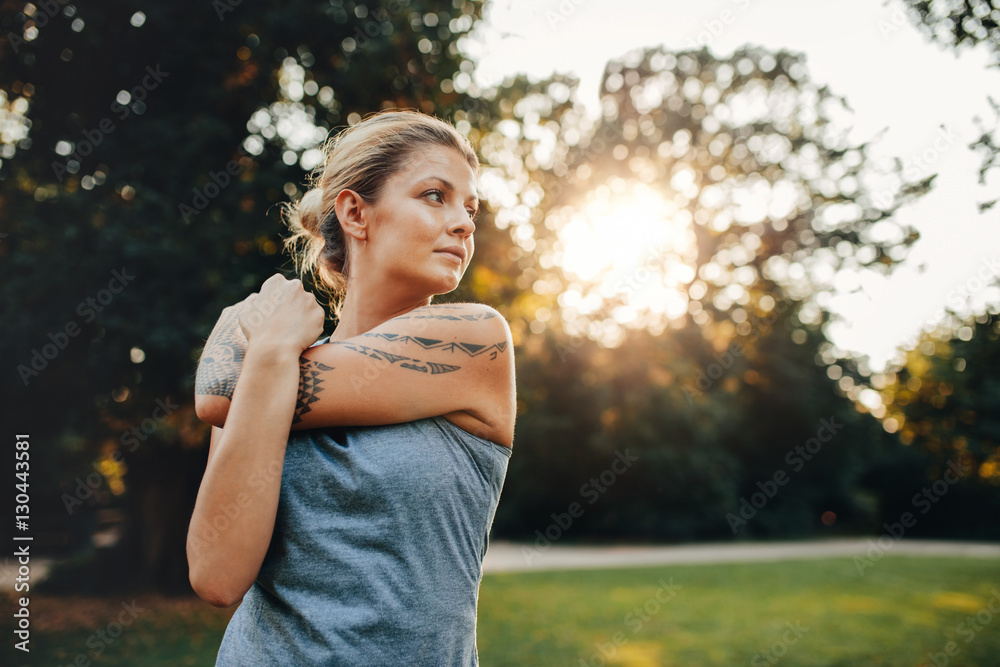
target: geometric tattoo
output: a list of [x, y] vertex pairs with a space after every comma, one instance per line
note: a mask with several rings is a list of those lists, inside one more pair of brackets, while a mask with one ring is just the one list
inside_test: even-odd
[[325, 381], [320, 378], [320, 371], [330, 371], [335, 369], [320, 362], [300, 357], [300, 378], [298, 396], [292, 422], [293, 424], [301, 422], [304, 415], [312, 410], [311, 404], [320, 399], [316, 395], [325, 389], [320, 386]]
[[195, 395], [217, 395], [231, 399], [241, 372], [247, 346], [247, 342], [239, 326], [237, 310], [233, 309], [218, 323], [207, 341], [197, 368], [195, 384]]
[[[195, 395], [217, 395], [232, 399], [244, 362], [248, 343], [239, 324], [237, 307], [225, 312], [207, 340], [198, 365], [195, 381]], [[375, 338], [394, 343], [409, 343], [427, 350], [440, 350], [463, 353], [463, 356], [476, 357], [486, 353], [492, 361], [507, 350], [508, 343], [505, 339], [491, 345], [462, 342], [453, 342], [427, 337], [402, 334], [368, 332], [358, 337]], [[328, 344], [338, 345], [395, 367], [431, 375], [451, 373], [462, 369], [459, 365], [426, 361], [357, 343], [331, 340]], [[335, 368], [300, 356], [300, 376], [299, 389], [292, 424], [299, 423], [304, 415], [312, 411], [311, 405], [320, 399], [316, 396], [325, 389], [322, 374]], [[499, 316], [492, 312], [468, 314], [447, 314], [441, 311], [458, 310], [464, 306], [439, 304], [437, 313], [397, 316], [394, 320], [406, 319], [472, 321], [489, 319]]]
[[360, 336], [379, 338], [394, 342], [406, 342], [413, 343], [425, 349], [439, 349], [449, 351], [460, 351], [471, 357], [490, 352], [490, 359], [496, 359], [498, 352], [502, 353], [507, 347], [507, 341], [501, 341], [492, 345], [457, 342], [447, 342], [443, 340], [417, 336], [413, 336], [386, 332], [381, 333], [365, 333]]
[[329, 344], [338, 345], [378, 360], [394, 364], [399, 363], [400, 367], [427, 374], [438, 374], [454, 372], [462, 368], [457, 365], [429, 362], [425, 362], [414, 358], [359, 344], [346, 341], [337, 341]]

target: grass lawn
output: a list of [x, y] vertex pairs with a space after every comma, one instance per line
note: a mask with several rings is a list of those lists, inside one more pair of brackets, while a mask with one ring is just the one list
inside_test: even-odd
[[[959, 558], [916, 558], [887, 555], [860, 576], [851, 558], [765, 563], [693, 565], [626, 569], [497, 574], [486, 575], [481, 586], [478, 636], [481, 665], [500, 665], [653, 665], [789, 665], [829, 666], [934, 664], [928, 654], [936, 654], [937, 665], [1000, 666], [1000, 614], [989, 611], [988, 604], [1000, 611], [1000, 562]], [[109, 644], [96, 634], [122, 613], [122, 600], [42, 597], [32, 596], [32, 653], [3, 664], [71, 665], [82, 654], [80, 665], [211, 665], [232, 610], [217, 610], [196, 599], [138, 598], [136, 620]], [[10, 643], [10, 619], [1, 624]], [[944, 653], [950, 640], [953, 656]]]
[[[1000, 562], [973, 559], [885, 556], [860, 576], [851, 558], [762, 563], [693, 565], [651, 568], [492, 575], [483, 579], [480, 598], [479, 648], [482, 665], [593, 665], [668, 666], [675, 665], [826, 666], [895, 665], [911, 667], [931, 662], [928, 653], [944, 652], [948, 641], [956, 641], [957, 654], [938, 656], [939, 664], [1000, 667], [1000, 616], [986, 608], [994, 591], [1000, 592]], [[974, 626], [965, 621], [979, 612], [982, 621]], [[1000, 595], [992, 603], [1000, 612]]]

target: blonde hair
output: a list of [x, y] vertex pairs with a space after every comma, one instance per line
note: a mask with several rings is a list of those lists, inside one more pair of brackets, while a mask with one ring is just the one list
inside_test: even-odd
[[312, 277], [318, 290], [326, 294], [335, 313], [339, 313], [350, 272], [350, 256], [344, 234], [333, 206], [342, 189], [351, 189], [367, 202], [376, 203], [388, 178], [402, 169], [415, 151], [426, 145], [438, 145], [456, 149], [463, 155], [478, 177], [480, 170], [479, 160], [470, 142], [450, 124], [433, 116], [410, 110], [392, 110], [373, 114], [327, 141], [323, 148], [325, 155], [324, 163], [313, 172], [309, 179], [309, 189], [297, 203], [284, 205], [284, 221], [293, 233], [284, 242], [285, 249], [292, 254], [297, 271], [302, 278]]

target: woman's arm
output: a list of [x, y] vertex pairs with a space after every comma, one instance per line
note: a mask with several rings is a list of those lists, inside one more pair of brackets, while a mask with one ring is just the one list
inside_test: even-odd
[[197, 368], [195, 382], [195, 401], [196, 413], [201, 420], [218, 426], [223, 424], [242, 370], [248, 342], [239, 324], [238, 317], [243, 301], [223, 310], [204, 347]]
[[[512, 429], [515, 404], [513, 351], [509, 325], [496, 310], [481, 304], [467, 303], [424, 306], [392, 319], [366, 333], [345, 340], [312, 347], [301, 354], [299, 392], [291, 428], [295, 430], [343, 425], [378, 425], [404, 422], [465, 410], [482, 422], [498, 427], [509, 423]], [[228, 406], [221, 404], [211, 416], [217, 426], [226, 423]]]
[[216, 606], [228, 606], [238, 601], [254, 582], [270, 542], [276, 514], [285, 449], [297, 401], [300, 353], [321, 333], [325, 313], [312, 296], [301, 289], [301, 283], [276, 276], [263, 284], [260, 297], [277, 303], [272, 315], [250, 323], [242, 321], [248, 340], [239, 382], [232, 394], [225, 429], [214, 428], [206, 472], [200, 487], [188, 534], [187, 548], [191, 585], [200, 596]]
[[297, 351], [288, 349], [263, 349], [253, 346], [248, 349], [243, 372], [245, 379], [237, 388], [233, 397], [229, 422], [224, 430], [213, 426], [213, 443], [189, 528], [187, 548], [191, 584], [200, 597], [217, 606], [228, 606], [238, 602], [257, 576], [273, 531], [289, 425], [294, 411], [298, 378]]

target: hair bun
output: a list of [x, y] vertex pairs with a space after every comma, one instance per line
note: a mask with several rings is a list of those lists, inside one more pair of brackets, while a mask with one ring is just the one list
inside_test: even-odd
[[322, 221], [322, 188], [313, 188], [306, 192], [296, 207], [300, 225], [313, 236], [322, 237], [320, 229]]

